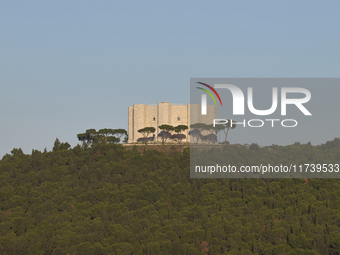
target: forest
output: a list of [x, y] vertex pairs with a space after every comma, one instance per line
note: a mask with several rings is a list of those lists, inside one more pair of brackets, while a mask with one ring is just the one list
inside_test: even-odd
[[[340, 254], [340, 179], [287, 178], [283, 179], [240, 178], [230, 179], [190, 179], [190, 149], [175, 150], [176, 145], [159, 145], [160, 149], [168, 146], [170, 153], [160, 150], [137, 150], [137, 146], [129, 147], [114, 143], [97, 143], [87, 147], [78, 145], [73, 148], [58, 140], [51, 151], [32, 150], [32, 154], [24, 154], [20, 148], [15, 148], [0, 160], [0, 254], [6, 255], [21, 254], [92, 254], [148, 254], [207, 254]], [[233, 153], [234, 164], [246, 163], [249, 157], [264, 158], [275, 149], [275, 155], [287, 155], [287, 151], [291, 151], [289, 160], [314, 160], [305, 153], [307, 147], [311, 156], [328, 160], [330, 155], [334, 163], [340, 163], [340, 138], [317, 146], [296, 144], [289, 146], [260, 147], [252, 144], [249, 149], [240, 149], [235, 145], [226, 144], [220, 153]], [[79, 140], [84, 139], [85, 135], [79, 135]], [[278, 156], [271, 161], [279, 160]]]

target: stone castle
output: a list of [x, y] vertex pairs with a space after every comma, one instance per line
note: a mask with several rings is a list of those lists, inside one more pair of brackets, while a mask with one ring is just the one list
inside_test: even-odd
[[[197, 104], [178, 105], [172, 104], [168, 102], [161, 102], [156, 105], [136, 104], [128, 107], [128, 143], [132, 143], [137, 142], [137, 139], [143, 137], [137, 130], [147, 127], [153, 127], [156, 129], [155, 134], [155, 141], [162, 139], [157, 139], [157, 135], [162, 131], [158, 127], [164, 124], [175, 126], [181, 125], [185, 125], [190, 127], [190, 124], [197, 123], [201, 123], [212, 124], [214, 118], [217, 118], [217, 107], [214, 105], [208, 105], [207, 110], [207, 115], [202, 116], [200, 113], [201, 111], [201, 105]], [[190, 138], [188, 134], [189, 130], [183, 132], [187, 137], [186, 141], [190, 142]]]

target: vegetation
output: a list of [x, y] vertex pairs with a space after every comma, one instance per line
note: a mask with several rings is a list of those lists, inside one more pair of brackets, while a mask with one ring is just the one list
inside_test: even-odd
[[228, 119], [226, 124], [223, 124], [224, 128], [223, 130], [225, 135], [225, 139], [224, 144], [228, 143], [227, 142], [227, 137], [230, 130], [235, 129], [237, 125], [236, 123], [237, 122], [229, 119]]
[[159, 125], [159, 129], [162, 131], [158, 134], [158, 137], [161, 137], [162, 141], [163, 146], [164, 145], [167, 139], [171, 139], [171, 131], [174, 129], [173, 126], [164, 124], [160, 126]]
[[60, 143], [59, 139], [57, 137], [54, 143], [54, 147], [53, 145], [52, 151], [65, 150], [66, 148], [66, 150], [70, 148], [71, 146], [70, 144], [66, 142], [67, 143]]
[[153, 133], [154, 133], [156, 129], [153, 127], [146, 127], [142, 129], [137, 130], [139, 131], [136, 131], [140, 133], [144, 136], [143, 137], [145, 144], [146, 145], [148, 141], [148, 136]]
[[187, 127], [189, 126], [183, 125], [179, 125], [173, 128], [175, 129], [173, 129], [177, 134], [177, 138], [179, 142], [180, 144], [181, 142], [181, 140], [186, 138], [186, 136], [181, 133], [189, 128]]
[[126, 139], [123, 141], [126, 142], [127, 140], [127, 131], [124, 129], [113, 129], [103, 128], [105, 129], [100, 129], [98, 132], [94, 129], [87, 129], [85, 133], [81, 133], [77, 135], [78, 140], [82, 142], [82, 148], [86, 148], [89, 147], [94, 144], [109, 143], [117, 143], [121, 142], [121, 139], [124, 135]]
[[[85, 133], [84, 143], [92, 142], [87, 149], [77, 146], [71, 149], [59, 145], [51, 152], [33, 150], [31, 155], [25, 155], [21, 149], [14, 149], [0, 161], [0, 254], [148, 254], [340, 254], [340, 184], [338, 179], [189, 179], [190, 149], [168, 156], [160, 151], [146, 151], [141, 155], [136, 148], [128, 150], [121, 145], [113, 143], [92, 143], [97, 138], [93, 131]], [[288, 160], [305, 160], [309, 162], [321, 159], [339, 163], [340, 153], [340, 139], [336, 139], [320, 146], [302, 145], [259, 147], [255, 145], [248, 149], [240, 149], [235, 145], [226, 145], [222, 152], [234, 153], [231, 164], [245, 163], [251, 157], [265, 160], [268, 151], [275, 151], [276, 155], [289, 156]]]
[[[177, 143], [181, 143], [181, 140], [185, 139], [186, 137], [187, 136], [181, 133], [189, 128], [187, 127], [189, 126], [183, 125], [174, 126], [170, 125], [164, 124], [158, 127], [161, 131], [157, 136], [159, 139], [160, 137], [162, 141], [162, 145], [166, 145], [165, 144], [168, 139], [174, 140], [179, 142]], [[142, 129], [139, 129], [137, 132], [141, 133], [144, 137], [142, 138], [137, 139], [137, 141], [143, 141], [146, 146], [148, 141], [153, 141], [155, 137], [155, 135], [151, 138], [150, 139], [149, 135], [154, 133], [157, 130], [153, 127], [146, 127]], [[172, 132], [178, 133], [176, 134], [172, 134]]]
[[[227, 138], [229, 130], [237, 128], [236, 127], [236, 122], [234, 121], [228, 120], [228, 122], [222, 124], [210, 125], [202, 123], [195, 123], [190, 125], [191, 131], [189, 131], [189, 135], [193, 138], [193, 143], [197, 144], [200, 142], [205, 143], [209, 143], [213, 144], [218, 142], [217, 137], [218, 132], [223, 131], [225, 135], [224, 145], [225, 144], [227, 144]], [[210, 134], [204, 135], [204, 132]]]

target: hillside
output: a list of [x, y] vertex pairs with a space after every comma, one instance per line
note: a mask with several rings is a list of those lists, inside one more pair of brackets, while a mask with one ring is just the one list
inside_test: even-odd
[[[340, 254], [340, 183], [338, 179], [189, 179], [190, 153], [189, 148], [171, 153], [147, 149], [141, 153], [137, 147], [127, 149], [120, 145], [112, 144], [101, 144], [87, 149], [76, 147], [72, 149], [62, 149], [52, 152], [33, 151], [31, 155], [24, 155], [20, 149], [15, 149], [0, 160], [0, 254], [163, 254]], [[340, 158], [340, 149], [339, 138], [320, 146], [315, 146], [309, 150], [324, 151], [323, 159], [327, 159], [328, 155]], [[305, 150], [304, 146], [296, 145], [295, 152], [296, 157]], [[265, 150], [260, 148], [250, 152], [262, 157]], [[292, 147], [278, 147], [277, 151], [285, 151]]]

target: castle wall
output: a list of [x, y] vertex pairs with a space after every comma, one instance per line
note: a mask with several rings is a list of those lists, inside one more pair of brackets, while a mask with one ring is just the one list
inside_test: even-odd
[[[195, 123], [199, 122], [204, 123], [212, 123], [212, 116], [217, 116], [217, 108], [214, 106], [208, 106], [207, 110], [208, 112], [208, 117], [198, 114], [196, 119], [196, 114], [191, 113], [193, 120], [190, 124], [190, 110], [194, 108], [194, 112], [200, 113], [200, 105], [173, 105], [167, 102], [161, 102], [156, 105], [134, 104], [133, 106], [129, 106], [128, 111], [128, 142], [130, 143], [137, 142], [137, 139], [143, 137], [137, 130], [147, 127], [153, 127], [157, 130], [155, 132], [156, 140], [158, 140], [157, 135], [162, 131], [157, 127], [164, 124], [173, 125], [171, 126], [185, 125], [189, 127], [191, 123]], [[190, 141], [190, 138], [188, 134], [189, 129], [183, 132], [187, 138], [185, 141]], [[198, 118], [200, 115], [203, 119]]]

